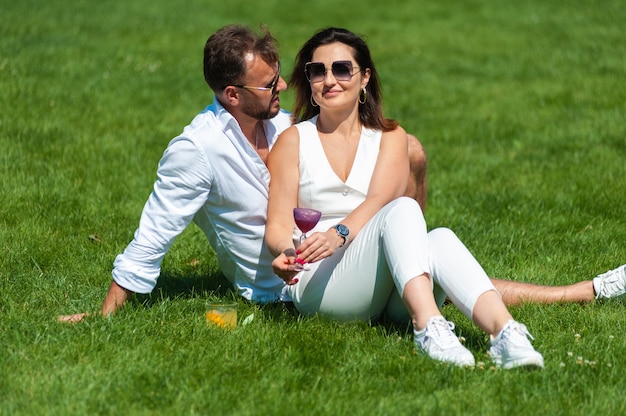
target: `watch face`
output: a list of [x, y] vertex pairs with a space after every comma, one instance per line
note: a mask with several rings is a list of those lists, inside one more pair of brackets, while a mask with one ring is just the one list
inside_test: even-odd
[[342, 224], [338, 224], [336, 227], [337, 232], [342, 236], [345, 237], [349, 235], [349, 231], [348, 227]]

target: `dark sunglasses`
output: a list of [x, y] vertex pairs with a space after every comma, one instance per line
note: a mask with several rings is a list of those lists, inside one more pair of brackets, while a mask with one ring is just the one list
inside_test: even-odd
[[[353, 67], [352, 62], [347, 60], [345, 61], [337, 61], [333, 62], [330, 69], [334, 77], [338, 81], [350, 81], [351, 79], [357, 72], [353, 73], [353, 69], [359, 69], [359, 67]], [[307, 62], [304, 71], [309, 82], [314, 83], [324, 80], [327, 70], [323, 62]]]

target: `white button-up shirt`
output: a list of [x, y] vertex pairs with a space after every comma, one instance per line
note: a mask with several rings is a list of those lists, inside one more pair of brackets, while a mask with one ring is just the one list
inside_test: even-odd
[[[280, 300], [289, 301], [284, 282], [274, 274], [271, 265], [273, 258], [264, 243], [264, 237], [267, 212], [269, 173], [268, 169], [243, 134], [235, 118], [215, 100], [186, 127], [181, 134], [170, 142], [159, 163], [154, 189], [145, 205], [133, 240], [114, 262], [113, 278], [120, 286], [137, 293], [149, 293], [155, 287], [163, 258], [177, 236], [193, 221], [203, 230], [216, 254], [220, 269], [240, 295], [250, 300], [264, 302]], [[277, 116], [263, 123], [269, 147], [273, 145], [279, 133], [291, 125], [290, 114], [282, 110]]]

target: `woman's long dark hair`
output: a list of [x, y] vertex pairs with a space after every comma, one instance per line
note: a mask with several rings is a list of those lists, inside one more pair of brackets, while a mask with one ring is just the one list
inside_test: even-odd
[[352, 48], [354, 58], [362, 73], [368, 68], [370, 69], [370, 78], [367, 87], [367, 98], [364, 104], [359, 103], [359, 118], [363, 126], [374, 129], [385, 131], [390, 131], [398, 126], [398, 122], [392, 119], [385, 119], [382, 113], [382, 92], [378, 76], [367, 45], [359, 36], [345, 29], [331, 27], [318, 32], [306, 42], [298, 53], [293, 71], [289, 80], [290, 87], [294, 88], [296, 95], [294, 113], [294, 118], [298, 120], [306, 120], [319, 114], [320, 108], [311, 104], [311, 88], [304, 71], [306, 63], [310, 62], [314, 52], [319, 46], [340, 42]]

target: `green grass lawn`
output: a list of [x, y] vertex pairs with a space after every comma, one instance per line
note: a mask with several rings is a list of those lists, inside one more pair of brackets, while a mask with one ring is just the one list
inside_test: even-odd
[[[113, 260], [131, 240], [155, 177], [157, 163], [168, 142], [213, 98], [202, 77], [202, 49], [207, 37], [225, 23], [266, 24], [281, 42], [283, 69], [287, 75], [300, 45], [317, 29], [332, 25], [345, 27], [366, 36], [382, 78], [386, 112], [423, 141], [429, 156], [429, 201], [426, 216], [430, 226], [450, 226], [463, 239], [491, 275], [538, 283], [565, 284], [589, 278], [626, 262], [626, 54], [624, 5], [620, 1], [508, 2], [477, 0], [464, 2], [386, 1], [198, 1], [92, 1], [58, 2], [0, 0], [0, 273], [0, 415], [164, 414], [206, 415], [603, 414], [625, 414], [626, 356], [624, 302], [512, 307], [513, 315], [528, 326], [546, 362], [545, 371], [495, 371], [487, 358], [488, 341], [480, 330], [448, 304], [443, 311], [482, 364], [472, 370], [450, 367], [416, 355], [409, 332], [382, 324], [340, 324], [320, 318], [303, 318], [281, 305], [257, 306], [239, 299], [240, 318], [255, 314], [252, 323], [227, 331], [205, 326], [203, 312], [207, 299], [234, 298], [203, 235], [193, 225], [178, 239], [166, 257], [158, 287], [108, 319], [92, 318], [76, 326], [56, 323], [57, 315], [97, 309], [109, 284]], [[293, 96], [281, 93], [283, 106], [289, 109]]]

